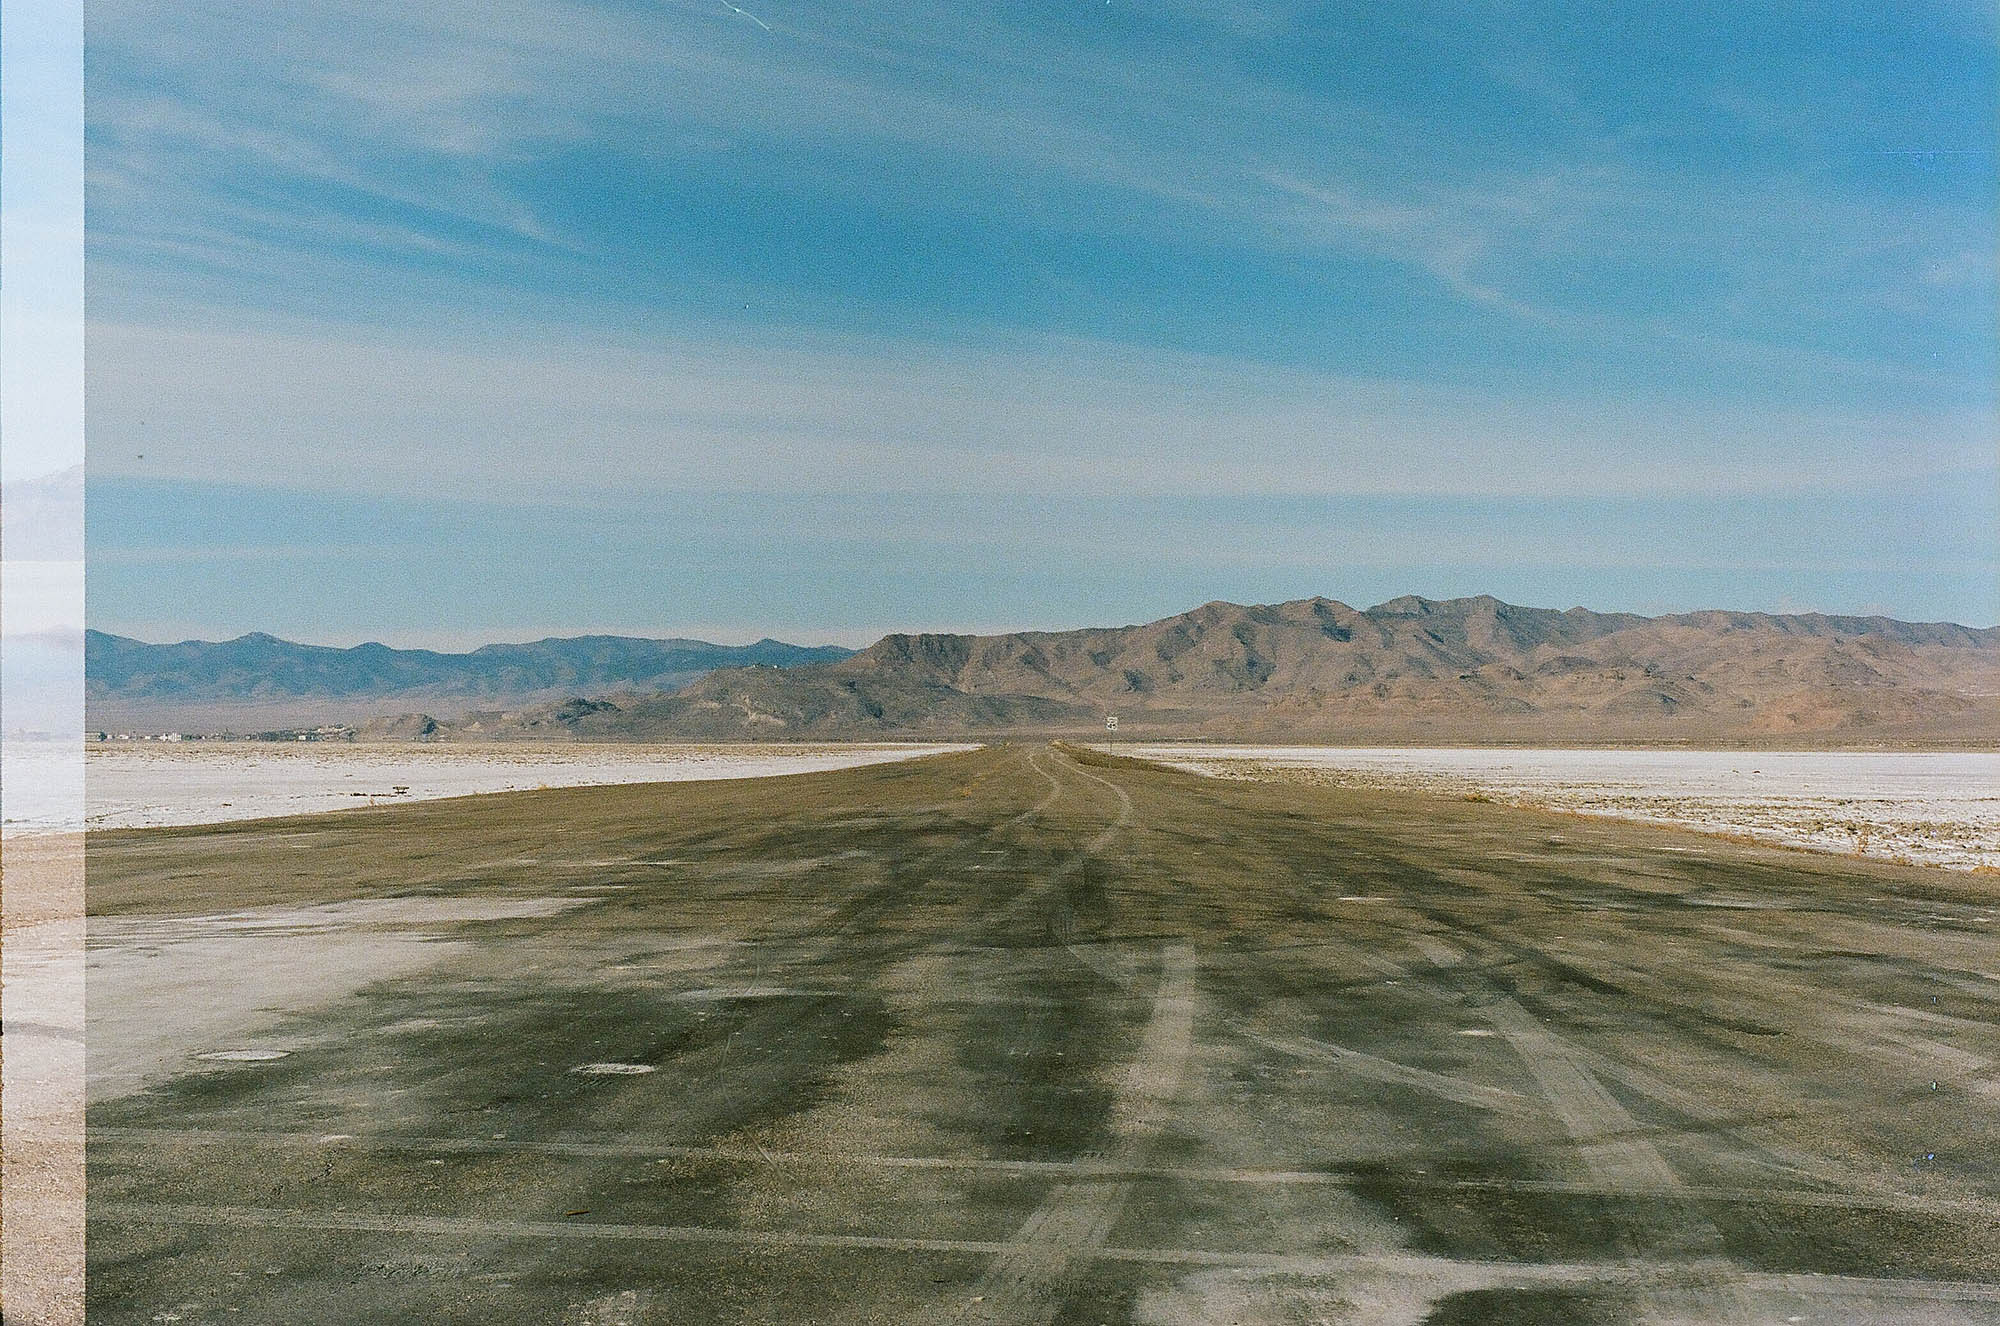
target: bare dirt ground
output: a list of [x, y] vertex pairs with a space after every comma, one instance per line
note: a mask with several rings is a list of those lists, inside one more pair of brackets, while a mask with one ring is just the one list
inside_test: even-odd
[[[91, 1319], [106, 1322], [1956, 1322], [2000, 1320], [2000, 905], [1987, 878], [1748, 846], [1662, 829], [1409, 794], [1211, 780], [1047, 746], [1019, 745], [888, 766], [775, 780], [545, 791], [232, 825], [92, 835], [93, 963], [113, 972], [180, 963], [185, 1005], [230, 1009], [221, 1023], [188, 1023], [166, 997], [91, 1003], [92, 1030], [171, 1048], [124, 1086], [102, 1083], [90, 1108]], [[302, 937], [397, 944], [393, 971], [294, 956], [296, 985], [266, 947]]]
[[4, 1035], [0, 1037], [0, 1317], [29, 1326], [65, 1326], [82, 1320], [84, 1168], [84, 845], [81, 834], [53, 834], [0, 840], [0, 984], [4, 984]]

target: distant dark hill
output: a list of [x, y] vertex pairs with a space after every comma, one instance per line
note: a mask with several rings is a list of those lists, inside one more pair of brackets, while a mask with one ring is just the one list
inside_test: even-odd
[[[1617, 741], [1822, 743], [2000, 741], [2000, 630], [1866, 618], [1714, 612], [1658, 617], [1517, 607], [1488, 597], [1435, 602], [1409, 596], [1362, 611], [1322, 597], [1260, 607], [1216, 603], [1145, 625], [989, 636], [893, 635], [839, 662], [787, 669], [735, 668], [715, 672], [671, 694], [617, 699], [618, 707], [533, 726], [594, 739], [746, 739], [910, 736], [1017, 731], [1098, 732], [1107, 713], [1120, 715], [1121, 734], [1342, 742]], [[505, 735], [506, 723], [481, 722], [481, 735]]]
[[128, 714], [168, 719], [177, 713], [313, 718], [381, 711], [381, 702], [517, 703], [628, 691], [653, 692], [675, 688], [715, 668], [758, 665], [781, 668], [834, 661], [853, 652], [839, 647], [800, 647], [768, 639], [746, 646], [721, 646], [697, 640], [588, 636], [485, 646], [466, 653], [396, 649], [377, 644], [338, 648], [298, 644], [257, 632], [221, 642], [154, 644], [90, 630], [85, 641], [86, 698], [94, 724]]

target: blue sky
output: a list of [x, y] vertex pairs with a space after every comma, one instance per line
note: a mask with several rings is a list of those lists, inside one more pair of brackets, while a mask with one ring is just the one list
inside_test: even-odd
[[100, 2], [88, 46], [92, 624], [157, 637], [270, 630], [309, 639], [452, 643], [589, 629], [862, 640], [888, 629], [1047, 626], [1141, 620], [1208, 600], [1468, 594], [1642, 611], [1713, 605], [2000, 621], [2000, 474], [1995, 455], [1996, 22], [1990, 5], [1284, 5], [1091, 2], [980, 6], [749, 3], [236, 6]]

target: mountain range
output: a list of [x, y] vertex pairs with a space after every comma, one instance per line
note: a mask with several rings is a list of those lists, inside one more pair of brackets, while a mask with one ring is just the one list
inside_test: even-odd
[[850, 657], [793, 667], [724, 667], [676, 689], [427, 724], [440, 735], [631, 740], [831, 739], [1102, 732], [1107, 715], [1119, 716], [1121, 736], [1362, 743], [1666, 743], [1991, 745], [2000, 741], [2000, 629], [1855, 617], [1710, 611], [1659, 617], [1519, 607], [1488, 597], [1435, 601], [1406, 596], [1362, 610], [1322, 597], [1254, 607], [1217, 602], [1145, 625], [996, 635], [895, 634]]
[[613, 693], [666, 691], [720, 668], [754, 665], [781, 668], [839, 660], [854, 651], [834, 646], [804, 647], [767, 639], [739, 647], [688, 639], [648, 639], [600, 635], [489, 645], [461, 654], [372, 644], [343, 648], [298, 644], [258, 632], [219, 642], [148, 643], [92, 630], [85, 633], [86, 720], [98, 728], [125, 723], [194, 726], [258, 722], [299, 724], [336, 718], [354, 719], [419, 703], [496, 704], [521, 707]]

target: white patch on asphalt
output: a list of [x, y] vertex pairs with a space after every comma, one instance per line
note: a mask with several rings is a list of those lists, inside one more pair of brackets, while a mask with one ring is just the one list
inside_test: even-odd
[[206, 1046], [250, 1043], [269, 1035], [279, 1011], [292, 1016], [341, 1001], [369, 984], [409, 976], [464, 949], [455, 927], [495, 921], [545, 919], [592, 901], [586, 897], [492, 897], [421, 895], [351, 900], [298, 907], [262, 907], [193, 915], [134, 915], [90, 918], [86, 927], [89, 1059], [86, 1097], [94, 1103], [127, 1095], [169, 1078]]

